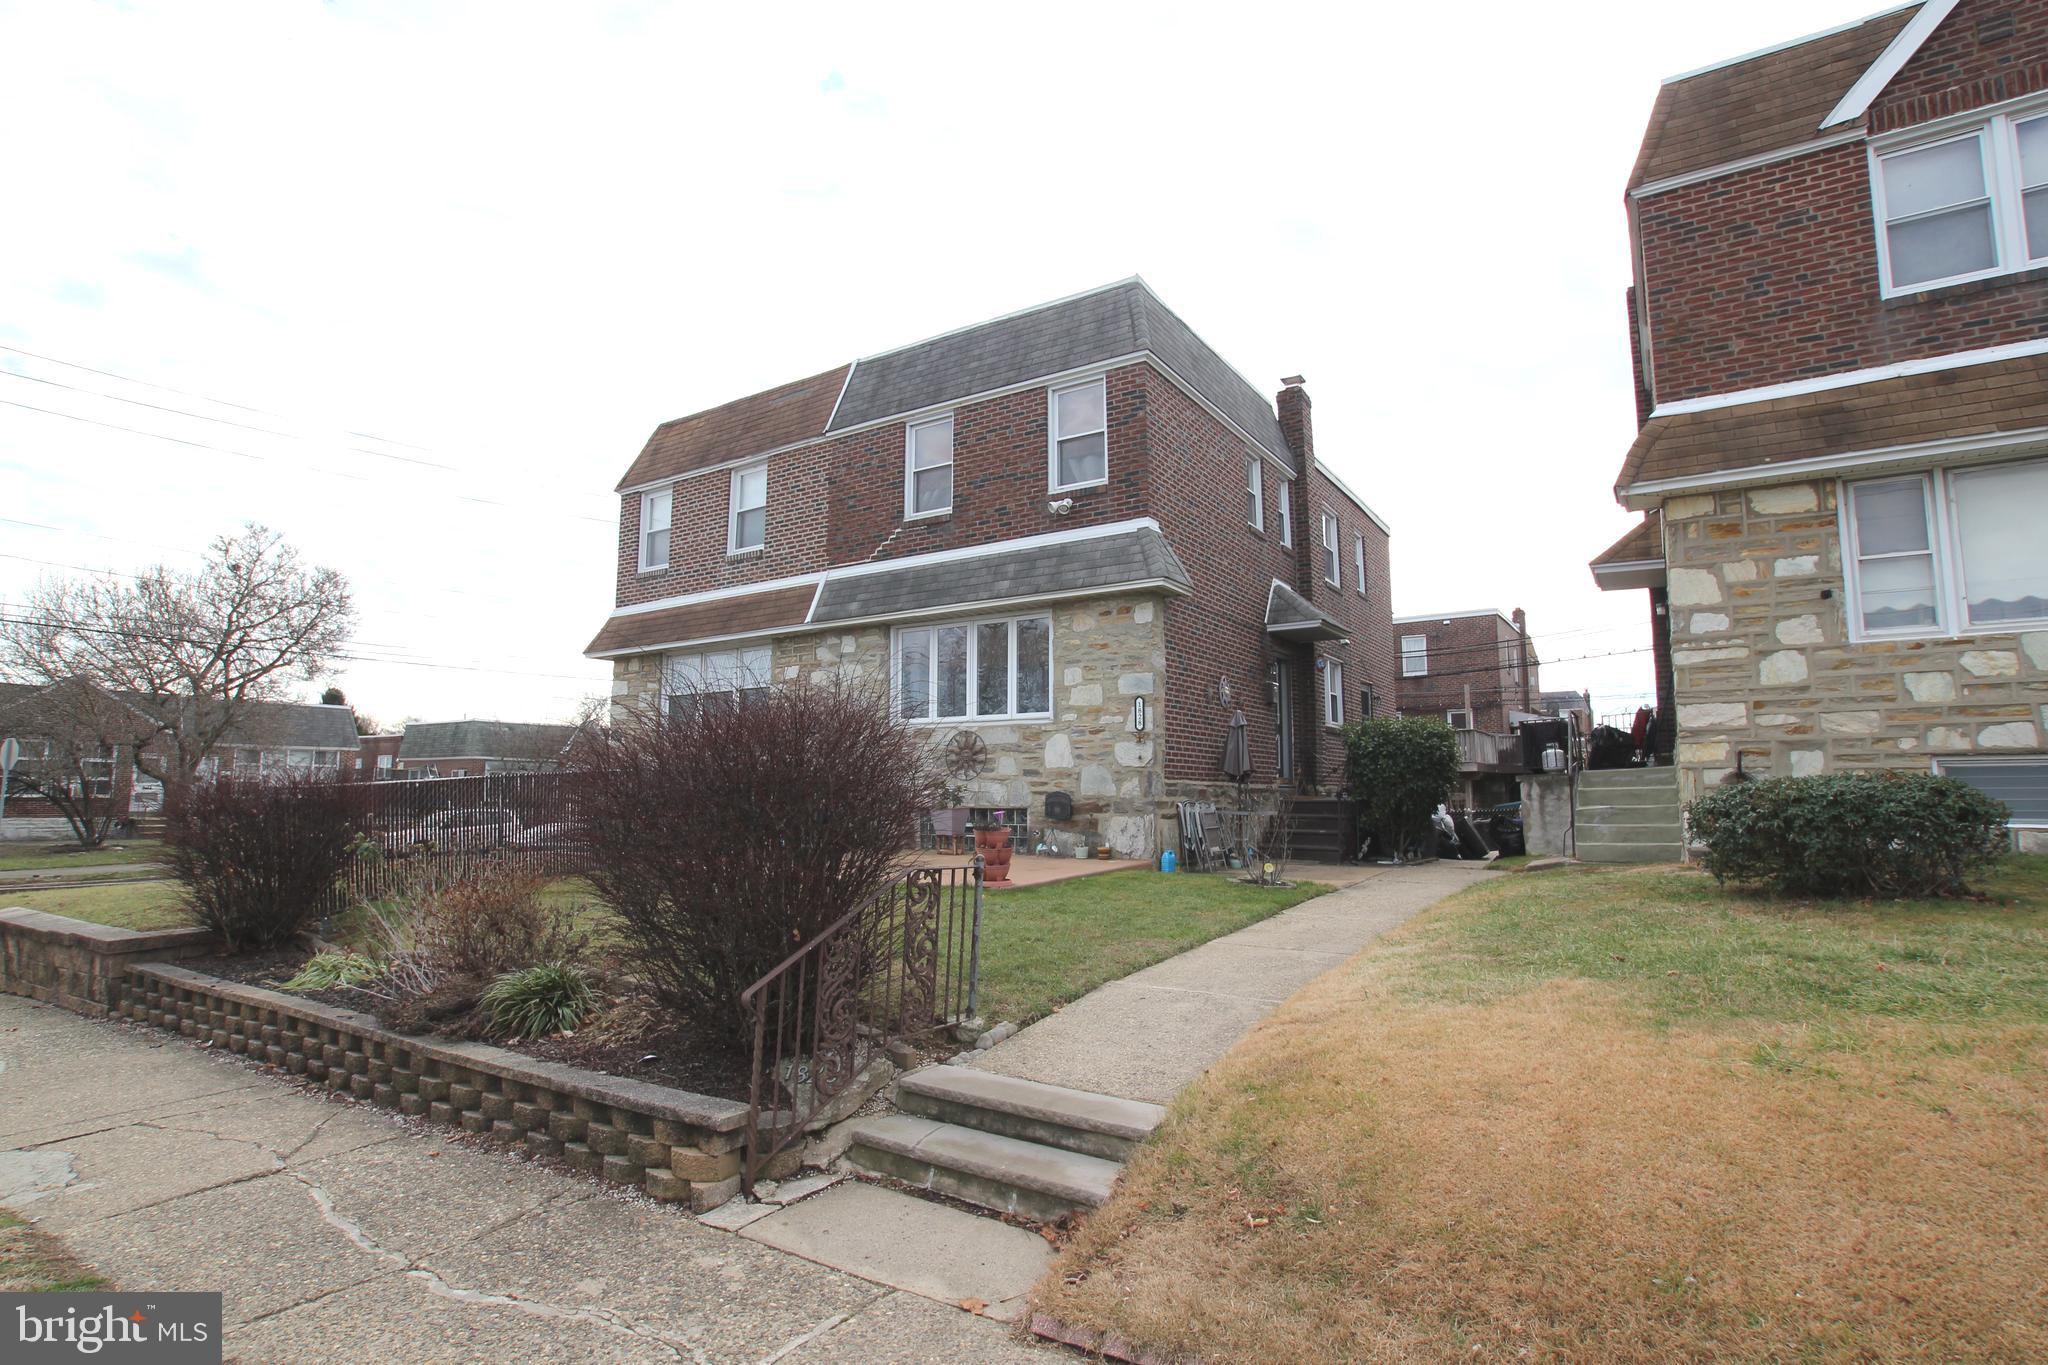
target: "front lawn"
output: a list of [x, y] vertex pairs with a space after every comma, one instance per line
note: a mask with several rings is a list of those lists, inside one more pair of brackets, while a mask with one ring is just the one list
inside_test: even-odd
[[161, 879], [54, 889], [17, 891], [0, 886], [0, 908], [23, 907], [119, 928], [143, 930], [177, 927], [184, 923], [178, 909], [182, 888], [178, 882]]
[[1987, 901], [1814, 906], [1744, 897], [1686, 869], [1572, 869], [1494, 879], [1467, 890], [1300, 992], [1175, 1103], [1170, 1119], [1040, 1285], [1039, 1303], [1058, 1317], [1174, 1354], [1248, 1361], [1388, 1359], [2048, 1359], [2048, 858], [2012, 858], [1990, 882]]
[[1331, 889], [1315, 882], [1274, 889], [1250, 886], [1220, 874], [1176, 874], [1131, 870], [1003, 891], [985, 898], [981, 951], [980, 1014], [988, 1020], [1028, 1023], [1108, 982], [1263, 919]]
[[83, 1292], [105, 1288], [108, 1282], [69, 1254], [57, 1239], [14, 1214], [0, 1210], [0, 1292], [13, 1293], [38, 1292]]
[[161, 844], [154, 840], [128, 840], [116, 843], [110, 842], [89, 850], [81, 849], [74, 843], [0, 844], [0, 872], [17, 871], [59, 871], [127, 864], [153, 863], [160, 854]]

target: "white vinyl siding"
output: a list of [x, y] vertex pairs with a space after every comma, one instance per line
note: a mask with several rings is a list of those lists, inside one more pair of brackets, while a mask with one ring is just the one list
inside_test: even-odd
[[921, 721], [1045, 718], [1051, 714], [1052, 619], [1045, 615], [1024, 616], [898, 628], [892, 638], [892, 672], [897, 713], [906, 720]]
[[1402, 676], [1407, 677], [1427, 676], [1428, 667], [1426, 635], [1402, 635], [1401, 640], [1401, 656]]
[[1967, 129], [1909, 145], [1894, 145], [1873, 153], [1872, 182], [1884, 292], [1890, 295], [2025, 269], [2048, 258], [2048, 111], [2037, 108], [2021, 114], [2000, 114]]
[[1105, 380], [1098, 379], [1049, 391], [1050, 487], [1054, 492], [1103, 484], [1107, 481], [1107, 425]]
[[643, 573], [667, 568], [669, 561], [673, 487], [664, 487], [641, 494], [638, 568]]
[[2037, 629], [2048, 623], [2048, 541], [2040, 529], [2048, 524], [2048, 461], [2031, 461], [1863, 481], [1843, 486], [1841, 519], [1852, 639], [1868, 639]]
[[764, 548], [768, 466], [762, 463], [735, 469], [731, 473], [728, 553], [737, 554]]
[[954, 421], [950, 414], [945, 417], [908, 426], [906, 434], [905, 518], [940, 514], [951, 510], [953, 497], [953, 451]]

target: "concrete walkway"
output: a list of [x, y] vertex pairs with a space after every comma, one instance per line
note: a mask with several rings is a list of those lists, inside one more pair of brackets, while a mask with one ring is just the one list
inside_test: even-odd
[[1376, 937], [1458, 890], [1494, 874], [1484, 864], [1444, 862], [1405, 868], [1345, 868], [1358, 876], [1347, 886], [1107, 985], [1022, 1030], [969, 1063], [980, 1068], [1046, 1083], [1164, 1105], [1224, 1054], [1261, 1019], [1308, 981], [1343, 962]]
[[[794, 1206], [751, 1239], [701, 1225], [687, 1213], [513, 1159], [376, 1109], [299, 1089], [236, 1058], [199, 1051], [189, 1042], [0, 995], [0, 1204], [36, 1220], [122, 1289], [223, 1291], [227, 1358], [243, 1361], [1044, 1361], [1059, 1354], [953, 1304], [957, 1284], [1006, 1286], [1036, 1277], [1035, 1263], [974, 1263], [975, 1248], [951, 1245], [945, 1255], [960, 1279], [888, 1264], [849, 1274], [803, 1260], [806, 1229], [846, 1220], [886, 1234], [858, 1188]], [[949, 1210], [931, 1209], [1034, 1242], [1028, 1234]]]

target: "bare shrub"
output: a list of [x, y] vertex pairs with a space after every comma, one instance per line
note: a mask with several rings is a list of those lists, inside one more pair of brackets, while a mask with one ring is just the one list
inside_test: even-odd
[[461, 1032], [471, 1027], [480, 998], [493, 980], [505, 973], [543, 965], [575, 965], [585, 957], [589, 939], [574, 923], [573, 911], [542, 898], [545, 880], [512, 867], [490, 867], [448, 884], [426, 876], [393, 905], [371, 907], [372, 955], [385, 963], [380, 981], [368, 989], [390, 1002], [384, 1012], [385, 1023], [405, 1031], [442, 1023]]
[[231, 778], [192, 782], [170, 790], [162, 861], [185, 888], [185, 912], [191, 921], [218, 934], [234, 954], [275, 945], [291, 937], [316, 915], [323, 896], [348, 864], [367, 818], [363, 787], [316, 780], [309, 774], [290, 772], [253, 780]]
[[728, 695], [672, 699], [667, 716], [640, 714], [590, 735], [568, 758], [579, 792], [575, 831], [593, 887], [621, 918], [621, 955], [664, 1004], [707, 1028], [745, 1036], [740, 993], [890, 878], [924, 811], [936, 805], [942, 788], [921, 738], [892, 714], [881, 694], [853, 687], [796, 684], [733, 702]]

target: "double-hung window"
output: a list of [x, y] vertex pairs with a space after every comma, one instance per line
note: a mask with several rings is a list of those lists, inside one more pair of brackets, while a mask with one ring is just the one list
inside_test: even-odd
[[1961, 132], [1873, 153], [1873, 181], [1877, 206], [1884, 292], [1894, 294], [2026, 268], [2048, 260], [2048, 111], [2037, 109], [2025, 114], [2000, 114]]
[[1334, 660], [1326, 660], [1323, 672], [1324, 720], [1327, 726], [1336, 727], [1344, 725], [1344, 707], [1343, 670], [1341, 663]]
[[729, 554], [737, 554], [760, 549], [765, 545], [765, 529], [768, 465], [761, 463], [732, 470], [730, 486]]
[[1051, 617], [1034, 616], [899, 628], [894, 635], [894, 676], [898, 715], [909, 720], [999, 719], [1049, 716], [1051, 709]]
[[1327, 582], [1333, 586], [1341, 587], [1341, 563], [1340, 548], [1341, 538], [1338, 517], [1326, 509], [1321, 512], [1321, 545], [1323, 564], [1323, 574]]
[[2048, 625], [2048, 544], [2040, 530], [2048, 521], [2048, 462], [2041, 460], [1861, 481], [1845, 486], [1841, 502], [1854, 638], [2004, 631]]
[[665, 713], [676, 715], [681, 707], [726, 707], [764, 697], [771, 681], [771, 650], [766, 645], [740, 649], [669, 654], [664, 660], [663, 705]]
[[1367, 591], [1366, 568], [1366, 546], [1364, 534], [1360, 533], [1354, 536], [1354, 586], [1357, 593], [1363, 596]]
[[1252, 528], [1263, 531], [1264, 525], [1263, 464], [1259, 456], [1251, 456], [1247, 462], [1247, 492], [1248, 500], [1247, 521]]
[[639, 541], [639, 571], [644, 572], [666, 569], [669, 561], [673, 487], [665, 487], [642, 493], [640, 502]]
[[1428, 671], [1427, 648], [1427, 635], [1418, 634], [1401, 636], [1401, 655], [1402, 677], [1426, 676]]
[[1283, 546], [1293, 547], [1293, 533], [1291, 515], [1291, 490], [1292, 480], [1283, 478], [1277, 481], [1276, 493], [1277, 497], [1280, 541]]
[[952, 414], [943, 417], [909, 425], [906, 439], [905, 518], [940, 514], [951, 510], [953, 490], [953, 453], [954, 423]]
[[1098, 485], [1107, 482], [1106, 384], [1101, 378], [1050, 391], [1050, 488], [1055, 491]]

